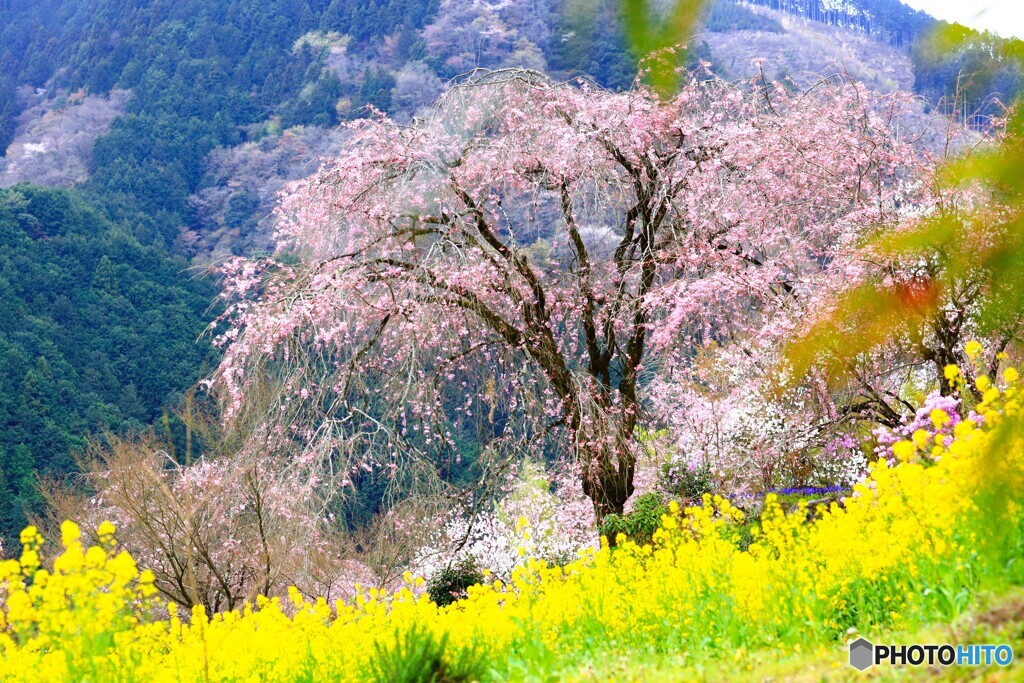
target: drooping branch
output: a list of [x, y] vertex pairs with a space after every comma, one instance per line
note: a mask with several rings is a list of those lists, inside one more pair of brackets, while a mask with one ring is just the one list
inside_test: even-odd
[[[309, 430], [324, 452], [346, 451], [346, 468], [398, 465], [406, 448], [425, 466], [432, 454], [455, 451], [457, 429], [487, 411], [500, 423], [487, 438], [527, 450], [574, 453], [598, 515], [621, 510], [633, 489], [637, 429], [650, 402], [645, 372], [691, 353], [703, 329], [723, 340], [770, 340], [772, 319], [789, 316], [797, 289], [846, 264], [838, 245], [852, 243], [867, 211], [876, 216], [889, 191], [887, 172], [904, 153], [900, 145], [862, 124], [868, 102], [854, 86], [830, 84], [803, 98], [778, 92], [768, 112], [757, 95], [716, 82], [693, 82], [676, 98], [660, 99], [641, 89], [620, 94], [507, 73], [450, 91], [433, 114], [409, 127], [382, 121], [353, 123], [353, 139], [336, 161], [282, 199], [280, 235], [301, 259], [293, 278], [259, 284], [245, 266], [238, 266], [238, 306], [220, 379], [232, 406], [243, 399], [247, 374], [279, 364], [293, 368], [279, 373], [283, 419], [339, 420], [330, 428], [280, 426], [291, 440]], [[345, 420], [391, 436], [369, 446], [331, 445], [348, 437]]]

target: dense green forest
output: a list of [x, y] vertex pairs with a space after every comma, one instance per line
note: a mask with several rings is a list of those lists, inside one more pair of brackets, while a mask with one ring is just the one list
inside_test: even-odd
[[0, 358], [0, 459], [0, 534], [9, 539], [23, 523], [22, 510], [36, 508], [35, 473], [61, 473], [73, 469], [70, 450], [82, 446], [85, 434], [140, 429], [158, 419], [165, 407], [177, 404], [181, 391], [195, 382], [211, 351], [208, 343], [196, 343], [206, 326], [206, 311], [216, 294], [210, 280], [185, 271], [188, 263], [153, 246], [141, 245], [126, 225], [113, 223], [73, 192], [24, 186], [0, 191]]
[[135, 429], [154, 422], [201, 374], [211, 347], [196, 341], [211, 317], [207, 310], [217, 294], [210, 281], [191, 272], [175, 240], [181, 227], [193, 222], [188, 197], [206, 182], [204, 159], [212, 149], [241, 143], [272, 116], [286, 125], [338, 123], [335, 103], [343, 94], [352, 97], [356, 109], [367, 102], [387, 111], [393, 79], [369, 70], [359, 87], [344, 91], [337, 78], [323, 69], [323, 54], [306, 45], [293, 50], [296, 39], [308, 31], [339, 31], [368, 42], [397, 26], [419, 28], [433, 3], [405, 0], [366, 5], [349, 0], [310, 2], [295, 0], [158, 1], [144, 4], [130, 0], [12, 0], [0, 7], [0, 150], [10, 143], [22, 107], [16, 87], [44, 88], [51, 94], [79, 91], [102, 94], [114, 87], [131, 89], [128, 110], [96, 144], [87, 185], [60, 191], [23, 187], [0, 193], [0, 354], [5, 359], [0, 384], [0, 535], [10, 537], [24, 524], [23, 510], [36, 508], [35, 473], [63, 473], [74, 469], [69, 451], [82, 445], [87, 434]]

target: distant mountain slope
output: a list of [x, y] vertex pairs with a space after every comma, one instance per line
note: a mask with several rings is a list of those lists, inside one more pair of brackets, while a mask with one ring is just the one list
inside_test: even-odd
[[[203, 186], [205, 158], [213, 149], [242, 143], [269, 118], [278, 117], [288, 124], [335, 125], [339, 119], [337, 100], [348, 96], [353, 107], [380, 100], [379, 89], [389, 96], [393, 81], [378, 77], [376, 87], [362, 87], [379, 74], [375, 70], [347, 89], [324, 63], [325, 54], [312, 44], [295, 42], [308, 31], [351, 33], [362, 43], [359, 52], [385, 32], [412, 39], [433, 6], [429, 0], [383, 0], [366, 4], [352, 0], [122, 0], [67, 0], [63, 2], [12, 0], [0, 29], [0, 72], [12, 75], [0, 91], [11, 84], [46, 88], [52, 96], [79, 90], [100, 95], [115, 87], [131, 90], [126, 113], [98, 143], [92, 158], [90, 190], [124, 217], [140, 223], [140, 239], [173, 245], [180, 228], [194, 221], [187, 198]], [[0, 142], [5, 148], [13, 138], [18, 106], [0, 106]], [[413, 48], [398, 41], [397, 52]]]
[[[54, 99], [79, 91], [103, 96], [115, 86], [132, 92], [124, 113], [90, 151], [86, 173], [58, 174], [60, 181], [88, 179], [87, 190], [118, 217], [137, 225], [137, 236], [146, 243], [158, 241], [179, 252], [205, 257], [228, 250], [239, 252], [265, 245], [266, 200], [248, 201], [260, 191], [235, 196], [233, 212], [209, 200], [226, 176], [210, 164], [212, 151], [277, 138], [284, 129], [299, 125], [331, 128], [344, 119], [362, 115], [366, 104], [405, 119], [440, 91], [444, 80], [476, 67], [526, 66], [566, 78], [587, 74], [606, 87], [629, 87], [636, 73], [636, 56], [622, 36], [619, 0], [163, 0], [8, 0], [0, 35], [0, 83], [0, 149], [32, 124], [15, 125], [23, 98], [14, 94], [15, 87], [42, 87]], [[980, 36], [963, 57], [932, 64], [917, 46], [922, 37], [940, 22], [895, 0], [716, 0], [707, 11], [705, 30], [691, 42], [691, 60], [709, 57], [720, 76], [748, 78], [753, 57], [766, 58], [769, 77], [790, 76], [802, 83], [816, 75], [846, 71], [879, 89], [912, 88], [934, 100], [952, 94], [960, 71], [986, 72], [971, 81], [966, 107], [979, 107], [993, 90], [1013, 91], [1020, 79], [992, 59], [991, 38]], [[19, 179], [53, 183], [43, 164], [21, 163]], [[231, 245], [219, 236], [238, 233], [240, 239]], [[252, 187], [251, 177], [237, 182]]]
[[759, 6], [826, 25], [852, 29], [861, 32], [877, 41], [896, 47], [908, 48], [941, 22], [926, 13], [912, 8], [897, 0], [743, 0], [752, 5]]
[[30, 182], [51, 187], [68, 187], [85, 182], [88, 178], [95, 139], [109, 130], [114, 120], [124, 113], [128, 91], [114, 90], [107, 96], [77, 94], [69, 98], [60, 98], [56, 101], [44, 100], [22, 113], [20, 119], [23, 123], [18, 128], [7, 150], [6, 158], [0, 157], [0, 187]]
[[[762, 68], [767, 77], [779, 80], [792, 79], [799, 85], [805, 87], [822, 76], [847, 73], [872, 89], [887, 92], [897, 90], [912, 91], [914, 86], [913, 62], [906, 50], [878, 40], [863, 31], [838, 24], [833, 25], [755, 5], [753, 11], [778, 25], [781, 30], [773, 31], [734, 30], [700, 33], [697, 39], [707, 41], [712, 57], [713, 69], [719, 67], [732, 78], [752, 78]], [[753, 65], [753, 59], [764, 59], [760, 67]]]
[[[745, 0], [751, 5], [765, 8], [822, 25], [844, 28], [860, 33], [874, 41], [904, 50], [910, 58], [914, 77], [912, 90], [935, 105], [944, 100], [949, 102], [955, 99], [970, 121], [973, 115], [975, 123], [982, 124], [986, 116], [1000, 113], [1003, 106], [992, 97], [1007, 102], [1018, 93], [1024, 85], [1020, 64], [1005, 58], [1005, 54], [1011, 52], [1022, 54], [1021, 41], [948, 24], [895, 0]], [[950, 29], [959, 36], [960, 46], [951, 54], [936, 55], [929, 44], [929, 36], [939, 28]], [[892, 57], [880, 50], [882, 64], [892, 64]]]

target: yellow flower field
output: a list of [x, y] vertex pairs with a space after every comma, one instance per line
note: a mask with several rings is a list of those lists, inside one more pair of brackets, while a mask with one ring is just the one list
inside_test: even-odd
[[624, 540], [612, 550], [607, 545], [561, 568], [534, 561], [518, 570], [508, 585], [496, 580], [470, 589], [468, 598], [439, 609], [410, 584], [392, 595], [369, 590], [353, 603], [311, 601], [293, 591], [290, 601], [260, 600], [240, 612], [182, 615], [161, 605], [149, 574], [117, 547], [112, 526], [99, 529], [100, 545], [84, 548], [78, 528], [68, 521], [62, 530], [64, 550], [49, 570], [40, 568], [41, 537], [33, 527], [23, 532], [21, 559], [0, 564], [3, 630], [0, 636], [0, 681], [190, 681], [547, 680], [574, 678], [591, 665], [626, 655], [639, 661], [669, 659], [683, 666], [722, 660], [745, 662], [745, 654], [761, 650], [798, 651], [841, 642], [851, 628], [867, 634], [952, 618], [968, 607], [970, 596], [983, 584], [994, 586], [1021, 579], [1010, 560], [1022, 556], [1020, 491], [1024, 478], [1024, 441], [1017, 428], [1020, 411], [1016, 372], [1007, 371], [1000, 382], [982, 379], [984, 399], [975, 409], [981, 418], [960, 423], [952, 440], [935, 444], [924, 434], [896, 445], [897, 465], [880, 460], [841, 508], [837, 503], [810, 523], [804, 504], [787, 512], [770, 496], [759, 525], [750, 527], [727, 499], [705, 497], [704, 505], [680, 510], [675, 504], [649, 547]]

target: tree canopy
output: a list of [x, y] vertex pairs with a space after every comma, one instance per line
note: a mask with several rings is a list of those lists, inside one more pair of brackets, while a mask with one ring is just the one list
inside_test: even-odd
[[831, 84], [799, 96], [696, 79], [664, 101], [645, 88], [617, 93], [577, 84], [558, 84], [531, 72], [509, 71], [467, 82], [446, 96], [431, 119], [409, 128], [385, 119], [354, 123], [353, 138], [341, 155], [282, 199], [280, 237], [298, 264], [239, 261], [227, 265], [226, 293], [235, 298], [224, 361], [215, 377], [224, 392], [228, 414], [244, 410], [247, 387], [270, 376], [278, 379], [282, 433], [297, 436], [344, 477], [364, 463], [399, 468], [401, 459], [439, 459], [455, 449], [459, 432], [474, 428], [485, 454], [572, 453], [599, 517], [620, 510], [633, 490], [637, 451], [636, 432], [649, 408], [652, 370], [664, 371], [700, 343], [742, 337], [757, 354], [766, 340], [784, 336], [808, 289], [858, 266], [842, 256], [859, 231], [894, 220], [896, 179], [913, 166], [913, 155], [889, 128], [899, 100], [882, 107], [857, 85]]

